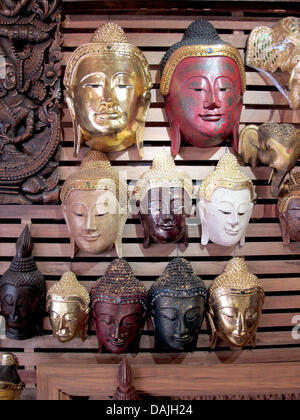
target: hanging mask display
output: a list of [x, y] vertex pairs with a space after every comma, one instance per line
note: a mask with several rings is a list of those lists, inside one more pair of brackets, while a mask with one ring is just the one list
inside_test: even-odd
[[295, 173], [289, 181], [286, 181], [283, 185], [279, 195], [278, 202], [278, 206], [281, 229], [284, 244], [289, 244], [291, 240], [300, 241], [300, 173]]
[[192, 23], [186, 30], [182, 41], [169, 48], [162, 61], [161, 70], [161, 81], [160, 90], [165, 100], [165, 107], [170, 126], [172, 147], [172, 155], [176, 156], [179, 152], [181, 143], [181, 135], [189, 143], [196, 147], [204, 148], [218, 145], [232, 136], [236, 149], [238, 141], [238, 132], [242, 107], [242, 96], [246, 89], [245, 69], [239, 52], [236, 48], [221, 40], [213, 25], [206, 20], [202, 18]]
[[209, 174], [205, 180], [201, 184], [199, 192], [199, 200], [197, 206], [202, 228], [201, 244], [204, 246], [210, 241], [218, 245], [229, 247], [239, 244], [243, 246], [245, 242], [246, 231], [252, 214], [256, 197], [253, 184], [247, 175], [242, 172], [235, 155], [226, 152], [221, 158], [215, 170]]
[[78, 47], [73, 54], [67, 65], [64, 81], [66, 89], [66, 99], [72, 118], [74, 130], [74, 152], [77, 157], [83, 142], [94, 149], [106, 152], [121, 151], [136, 143], [141, 157], [143, 157], [143, 134], [147, 115], [151, 100], [152, 79], [149, 66], [143, 53], [135, 46], [128, 43], [124, 30], [114, 23], [105, 23], [95, 33], [91, 42]]
[[0, 292], [1, 314], [5, 319], [6, 323], [6, 336], [11, 339], [18, 340], [22, 340], [29, 339], [37, 335], [42, 333], [42, 322], [44, 311], [46, 292], [46, 282], [36, 265], [35, 261], [31, 255], [33, 250], [33, 244], [27, 224], [16, 243], [16, 254], [8, 270], [2, 276], [0, 282]]
[[263, 286], [259, 279], [249, 271], [246, 263], [243, 258], [233, 258], [227, 265], [223, 273], [214, 280], [209, 288], [208, 317], [212, 331], [211, 349], [216, 347], [218, 338], [224, 340], [228, 345], [234, 349], [241, 348], [249, 344], [255, 347], [256, 334], [264, 302], [264, 293]]
[[79, 283], [75, 274], [71, 272], [67, 272], [62, 276], [61, 280], [53, 285], [47, 293], [46, 303], [47, 311], [48, 311], [53, 331], [53, 335], [62, 343], [67, 342], [77, 337], [81, 337], [84, 342], [87, 335], [88, 322], [90, 310], [89, 308], [90, 298], [88, 291]]
[[130, 352], [137, 353], [141, 336], [145, 321], [148, 315], [148, 309], [147, 290], [141, 281], [136, 279], [128, 262], [122, 259], [115, 259], [109, 266], [104, 276], [95, 283], [90, 292], [91, 298], [91, 307], [99, 345], [99, 351], [102, 352], [103, 347], [111, 353], [118, 354], [126, 352]]
[[279, 124], [271, 121], [260, 126], [252, 125], [247, 126], [241, 131], [239, 143], [239, 153], [245, 162], [250, 164], [254, 167], [260, 162], [272, 168], [272, 173], [270, 178], [271, 182], [271, 192], [273, 197], [277, 198], [279, 193], [280, 187], [285, 177], [295, 166], [300, 156], [300, 130], [298, 130], [291, 124]]
[[0, 401], [3, 400], [7, 401], [10, 400], [19, 400], [25, 385], [21, 380], [19, 374], [18, 376], [17, 368], [19, 364], [17, 357], [13, 354], [9, 353], [5, 353], [1, 355], [0, 370]]
[[183, 240], [186, 246], [188, 245], [188, 233], [186, 219], [191, 215], [193, 192], [193, 185], [191, 177], [186, 173], [177, 168], [170, 154], [164, 150], [155, 156], [151, 169], [141, 176], [138, 180], [135, 191], [135, 196], [144, 232], [144, 248], [149, 248], [151, 238], [154, 242], [163, 244], [170, 243], [176, 243]]
[[149, 298], [151, 310], [155, 325], [156, 348], [164, 347], [176, 351], [191, 351], [195, 349], [200, 330], [205, 316], [207, 299], [207, 290], [201, 278], [195, 275], [190, 264], [187, 260], [180, 258], [176, 258], [169, 263], [164, 273], [152, 286], [149, 292]]
[[122, 238], [128, 214], [128, 202], [129, 198], [127, 184], [112, 167], [106, 155], [97, 151], [90, 151], [82, 161], [80, 168], [66, 179], [61, 191], [62, 210], [66, 221], [71, 241], [71, 258], [74, 257], [78, 249], [87, 253], [95, 255], [101, 254], [110, 250], [115, 245], [118, 256], [122, 257]]
[[[300, 109], [300, 22], [298, 18], [292, 17], [286, 17], [275, 24], [273, 28], [265, 26], [260, 26], [254, 29], [249, 36], [246, 60], [248, 66], [252, 67], [266, 75], [283, 95], [285, 96], [289, 103], [291, 109]], [[276, 75], [275, 71], [280, 71], [288, 80], [284, 80]]]

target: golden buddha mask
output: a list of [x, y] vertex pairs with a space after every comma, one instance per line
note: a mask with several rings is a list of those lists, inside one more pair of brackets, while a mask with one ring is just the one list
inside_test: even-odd
[[261, 315], [264, 301], [264, 292], [262, 284], [256, 276], [249, 272], [247, 265], [243, 258], [233, 258], [227, 265], [223, 273], [213, 281], [209, 289], [209, 301], [208, 318], [212, 330], [211, 349], [216, 347], [218, 339], [223, 339], [232, 349], [240, 349], [250, 343], [255, 348], [255, 342], [257, 329]]
[[122, 257], [122, 238], [128, 214], [128, 191], [127, 184], [112, 167], [106, 155], [97, 151], [90, 151], [82, 161], [80, 168], [66, 180], [61, 191], [62, 210], [68, 227], [71, 241], [71, 257], [73, 258], [78, 250], [95, 255], [101, 254], [110, 250], [115, 245], [118, 256]]
[[229, 247], [239, 244], [244, 246], [246, 232], [252, 213], [256, 196], [252, 182], [247, 175], [242, 172], [235, 156], [230, 153], [226, 153], [221, 158], [215, 170], [209, 174], [200, 187], [197, 208], [201, 223], [202, 229], [201, 243], [204, 247], [210, 241], [218, 245]]
[[283, 240], [284, 244], [289, 244], [291, 240], [298, 241], [300, 242], [300, 174], [296, 172], [296, 174], [292, 176], [290, 180], [284, 183], [279, 194], [278, 201], [278, 206], [280, 223]]
[[[247, 59], [247, 65], [251, 66], [267, 75], [283, 95], [287, 98], [292, 109], [300, 109], [300, 26], [299, 19], [292, 17], [286, 17], [275, 24], [273, 28], [262, 26], [255, 28], [251, 33], [248, 42]], [[274, 73], [279, 70], [289, 78], [286, 83], [276, 79]]]
[[247, 126], [240, 132], [239, 149], [239, 153], [245, 162], [250, 164], [254, 167], [260, 162], [272, 168], [271, 181], [271, 191], [273, 196], [277, 198], [279, 193], [280, 187], [285, 177], [295, 166], [300, 156], [300, 130], [298, 130], [291, 124], [279, 124], [271, 121], [260, 126], [252, 125]]
[[19, 364], [17, 357], [13, 354], [9, 353], [4, 353], [1, 358], [0, 369], [0, 400], [19, 400], [25, 385], [21, 380], [17, 372], [17, 368]]
[[90, 299], [88, 291], [79, 283], [74, 273], [68, 272], [62, 276], [61, 280], [52, 286], [47, 295], [47, 312], [48, 310], [53, 331], [53, 335], [62, 343], [67, 342], [77, 337], [81, 337], [83, 341], [85, 341], [87, 333], [89, 315], [90, 311], [89, 307]]
[[99, 28], [95, 33], [91, 43], [85, 44], [77, 48], [67, 65], [64, 81], [66, 89], [66, 101], [70, 111], [74, 129], [74, 153], [77, 157], [83, 142], [94, 149], [106, 152], [123, 150], [136, 143], [141, 157], [143, 157], [143, 133], [147, 115], [151, 100], [152, 79], [149, 66], [143, 53], [135, 46], [128, 43], [124, 31], [117, 25], [113, 23], [107, 23]]

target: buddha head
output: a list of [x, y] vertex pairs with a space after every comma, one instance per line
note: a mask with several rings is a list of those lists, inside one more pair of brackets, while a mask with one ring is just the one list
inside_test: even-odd
[[5, 353], [1, 355], [0, 368], [0, 400], [19, 400], [25, 385], [21, 380], [17, 372], [17, 368], [19, 364], [17, 357], [11, 353]]
[[147, 291], [143, 283], [136, 279], [128, 262], [122, 259], [115, 259], [109, 266], [104, 276], [95, 283], [91, 290], [91, 307], [99, 345], [100, 352], [105, 348], [108, 352], [116, 354], [127, 352], [137, 353], [141, 336], [145, 321], [148, 315], [148, 308]]
[[81, 337], [84, 342], [86, 338], [90, 308], [89, 310], [90, 298], [88, 291], [78, 282], [76, 275], [72, 272], [67, 272], [62, 276], [61, 280], [53, 285], [47, 293], [46, 305], [49, 315], [53, 331], [53, 335], [62, 343], [67, 342], [77, 337]]
[[68, 105], [73, 123], [74, 131], [74, 152], [77, 157], [83, 142], [94, 149], [106, 152], [123, 150], [136, 143], [141, 157], [143, 157], [143, 133], [151, 98], [152, 79], [149, 66], [143, 53], [135, 46], [128, 43], [124, 31], [117, 25], [113, 23], [106, 23], [96, 31], [90, 43], [78, 47], [73, 54], [67, 65], [64, 81], [66, 89], [66, 101]]
[[234, 47], [222, 41], [215, 29], [209, 22], [201, 18], [191, 24], [187, 29], [182, 40], [169, 48], [162, 61], [161, 70], [162, 75], [161, 80], [160, 90], [165, 100], [165, 107], [170, 126], [172, 149], [172, 155], [176, 156], [179, 152], [182, 136], [186, 141], [194, 146], [204, 148], [218, 145], [232, 135], [236, 144], [238, 140], [238, 131], [242, 106], [242, 96], [246, 89], [245, 69], [239, 51]]
[[168, 243], [175, 243], [183, 240], [186, 246], [188, 245], [188, 232], [186, 223], [186, 219], [191, 213], [193, 193], [193, 185], [191, 177], [186, 173], [177, 168], [170, 154], [165, 151], [163, 151], [155, 156], [151, 169], [142, 175], [139, 179], [136, 186], [135, 195], [144, 232], [144, 248], [149, 248], [151, 238], [155, 242], [163, 244]]
[[70, 236], [71, 242], [71, 257], [73, 258], [79, 249], [84, 252], [95, 255], [101, 254], [110, 250], [115, 245], [118, 256], [122, 257], [122, 238], [128, 214], [128, 191], [127, 184], [112, 167], [106, 155], [97, 151], [90, 151], [82, 161], [80, 168], [67, 178], [62, 188], [61, 193], [62, 208]]
[[[280, 20], [271, 28], [264, 26], [260, 26], [254, 29], [251, 33], [248, 40], [248, 46], [246, 59], [247, 65], [253, 67], [267, 75], [279, 90], [287, 97], [291, 109], [300, 109], [300, 20], [294, 17], [287, 17]], [[288, 76], [288, 80], [286, 84], [278, 81], [273, 75], [276, 71], [280, 71]]]
[[284, 183], [280, 192], [278, 200], [278, 206], [280, 223], [283, 240], [284, 244], [289, 244], [291, 240], [300, 241], [300, 173], [297, 173], [292, 176], [290, 180]]
[[222, 339], [234, 349], [238, 349], [250, 344], [255, 347], [256, 334], [264, 302], [264, 294], [263, 285], [256, 276], [249, 272], [247, 265], [243, 258], [233, 258], [227, 265], [223, 273], [214, 280], [209, 288], [208, 313], [208, 318], [212, 330], [211, 349], [216, 347], [218, 338]]
[[46, 293], [46, 282], [36, 265], [35, 261], [32, 256], [33, 244], [28, 226], [26, 225], [16, 244], [16, 254], [8, 270], [2, 276], [0, 282], [0, 292], [1, 314], [5, 319], [6, 323], [6, 336], [11, 339], [18, 340], [22, 340], [29, 339], [37, 335], [42, 333], [42, 321], [44, 313], [44, 309]]
[[191, 351], [196, 347], [198, 337], [205, 315], [207, 299], [207, 290], [201, 278], [195, 275], [190, 264], [187, 260], [180, 258], [176, 258], [170, 262], [161, 277], [155, 281], [149, 291], [149, 298], [151, 310], [155, 325], [155, 330], [156, 348], [162, 347], [176, 351]]
[[235, 156], [230, 153], [226, 153], [221, 158], [215, 170], [209, 174], [200, 187], [197, 207], [202, 227], [202, 232], [201, 243], [204, 247], [210, 241], [218, 245], [229, 247], [239, 244], [244, 246], [247, 227], [253, 211], [254, 203], [256, 197], [253, 184], [246, 174], [242, 172]]
[[239, 149], [239, 153], [245, 162], [250, 164], [254, 167], [260, 162], [272, 168], [271, 183], [271, 192], [273, 197], [277, 198], [279, 193], [280, 187], [285, 177], [295, 166], [300, 156], [300, 130], [298, 130], [291, 124], [279, 124], [271, 121], [260, 126], [252, 125], [247, 126], [240, 132]]

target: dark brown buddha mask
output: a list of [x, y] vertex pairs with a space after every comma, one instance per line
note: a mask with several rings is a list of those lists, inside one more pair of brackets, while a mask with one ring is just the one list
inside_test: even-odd
[[131, 267], [125, 260], [119, 259], [115, 259], [109, 266], [103, 278], [99, 279], [92, 288], [91, 293], [91, 298], [92, 312], [98, 340], [99, 344], [99, 351], [102, 352], [103, 348], [112, 353], [117, 354], [128, 352], [137, 352], [142, 331], [148, 313], [147, 292], [145, 286], [134, 277]]
[[242, 95], [246, 88], [245, 71], [239, 51], [234, 47], [222, 41], [217, 32], [211, 23], [202, 18], [192, 23], [187, 29], [182, 40], [169, 48], [162, 61], [162, 77], [160, 90], [165, 99], [165, 107], [170, 126], [172, 149], [172, 155], [176, 156], [179, 152], [182, 135], [187, 142], [195, 146], [204, 148], [218, 145], [233, 135], [236, 145], [238, 140], [238, 130], [242, 105]]
[[170, 243], [175, 243], [183, 240], [186, 246], [188, 245], [188, 233], [186, 223], [186, 219], [191, 215], [193, 188], [192, 180], [188, 175], [177, 168], [170, 154], [164, 151], [154, 157], [152, 168], [139, 178], [136, 188], [136, 197], [139, 214], [144, 230], [144, 247], [149, 248], [151, 238], [154, 242], [163, 244]]
[[192, 268], [189, 262], [180, 258], [176, 258], [170, 262], [162, 276], [153, 284], [149, 292], [149, 298], [151, 310], [155, 325], [155, 331], [156, 347], [158, 351], [161, 347], [177, 351], [190, 351], [194, 349], [197, 343], [199, 332], [203, 322], [206, 308], [207, 296], [206, 287], [201, 279], [193, 274]]
[[296, 172], [296, 174], [292, 176], [292, 179], [284, 183], [280, 192], [278, 202], [278, 206], [281, 229], [284, 244], [289, 244], [291, 240], [300, 241], [300, 174]]
[[26, 226], [19, 238], [16, 245], [17, 253], [11, 264], [9, 269], [4, 273], [0, 281], [0, 292], [1, 314], [5, 318], [6, 324], [6, 336], [11, 339], [22, 340], [31, 338], [38, 334], [41, 334], [42, 326], [41, 326], [46, 294], [46, 283], [43, 277], [39, 271], [34, 260], [31, 256], [33, 245], [28, 226]]

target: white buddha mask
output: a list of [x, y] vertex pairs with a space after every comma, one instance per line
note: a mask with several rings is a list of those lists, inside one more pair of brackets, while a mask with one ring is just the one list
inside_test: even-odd
[[197, 206], [199, 216], [201, 221], [202, 229], [202, 234], [201, 243], [204, 247], [210, 241], [218, 245], [230, 247], [239, 244], [243, 246], [245, 242], [245, 238], [247, 227], [251, 217], [254, 206], [255, 193], [253, 185], [251, 181], [240, 169], [237, 160], [232, 154], [228, 153], [221, 158], [217, 167], [202, 183], [199, 194], [200, 199]]

